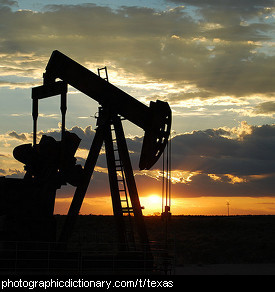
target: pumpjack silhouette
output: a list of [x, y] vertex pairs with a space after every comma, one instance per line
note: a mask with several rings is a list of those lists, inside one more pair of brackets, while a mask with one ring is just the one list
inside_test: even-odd
[[[65, 55], [58, 51], [53, 51], [43, 76], [43, 85], [32, 88], [33, 144], [26, 144], [15, 147], [13, 157], [24, 164], [26, 173], [23, 179], [19, 179], [0, 177], [0, 212], [4, 228], [2, 232], [2, 241], [9, 242], [13, 241], [20, 242], [56, 242], [59, 247], [66, 248], [72, 232], [95, 167], [101, 149], [104, 143], [107, 164], [113, 212], [116, 223], [118, 239], [118, 250], [124, 252], [139, 251], [142, 255], [151, 256], [151, 251], [134, 176], [121, 120], [126, 119], [145, 131], [139, 164], [140, 170], [149, 169], [156, 163], [166, 147], [169, 138], [171, 127], [171, 110], [168, 103], [160, 101], [151, 101], [149, 107], [140, 102], [125, 92], [116, 87], [109, 82], [106, 67], [98, 70], [97, 75]], [[66, 131], [65, 120], [67, 105], [67, 90], [69, 84], [100, 104], [96, 132], [84, 167], [77, 164], [75, 155], [81, 140], [76, 134]], [[61, 113], [62, 117], [61, 134], [61, 140], [57, 141], [52, 137], [45, 135], [37, 142], [38, 101], [56, 95], [61, 95]], [[67, 184], [77, 187], [59, 238], [56, 238], [56, 229], [54, 217], [54, 210], [56, 190]], [[102, 78], [99, 72], [105, 68], [106, 77]]]

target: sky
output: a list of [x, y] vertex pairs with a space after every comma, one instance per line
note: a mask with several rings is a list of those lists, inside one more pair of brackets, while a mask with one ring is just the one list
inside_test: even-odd
[[[24, 166], [13, 158], [13, 150], [16, 145], [32, 143], [31, 88], [42, 84], [44, 71], [52, 51], [57, 49], [94, 72], [100, 67], [107, 66], [110, 82], [145, 104], [157, 100], [167, 101], [171, 106], [173, 117], [171, 140], [172, 146], [172, 213], [188, 215], [227, 215], [227, 202], [230, 202], [230, 214], [275, 214], [275, 95], [274, 91], [275, 61], [275, 6], [272, 0], [161, 0], [80, 1], [0, 0], [0, 175], [8, 177], [24, 177]], [[145, 206], [144, 214], [161, 213], [161, 163], [159, 162], [148, 171], [139, 171], [138, 163], [144, 132], [135, 125], [125, 120], [124, 127], [130, 152], [141, 202]], [[95, 132], [98, 103], [73, 88], [69, 87], [66, 127], [82, 139], [77, 155], [78, 163], [83, 165]], [[105, 158], [102, 153], [99, 159], [81, 210], [82, 214], [112, 214]], [[60, 140], [60, 100], [54, 97], [40, 102], [38, 123], [39, 137], [44, 133]], [[74, 191], [73, 187], [69, 185], [58, 190], [55, 213], [66, 213]]]

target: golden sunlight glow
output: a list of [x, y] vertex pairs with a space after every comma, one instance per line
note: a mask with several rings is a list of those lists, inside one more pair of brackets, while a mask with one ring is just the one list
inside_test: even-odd
[[161, 213], [162, 205], [162, 197], [156, 194], [153, 194], [145, 197], [140, 197], [141, 205], [144, 206], [143, 214], [146, 215], [153, 215], [157, 213]]
[[148, 198], [148, 202], [152, 205], [160, 205], [161, 203], [161, 197], [157, 195], [150, 195]]
[[[227, 215], [227, 201], [230, 201], [230, 215], [275, 215], [275, 199], [271, 197], [254, 198], [232, 197], [196, 197], [194, 198], [172, 198], [171, 207], [171, 213], [174, 215]], [[91, 214], [96, 215], [113, 215], [112, 207], [111, 196], [102, 197], [85, 198], [80, 213], [83, 215], [87, 215]], [[142, 212], [145, 216], [152, 215], [160, 215], [162, 211], [161, 195], [153, 194], [148, 196], [140, 197], [141, 206], [145, 206]], [[55, 214], [67, 214], [72, 198], [56, 198], [55, 207]]]

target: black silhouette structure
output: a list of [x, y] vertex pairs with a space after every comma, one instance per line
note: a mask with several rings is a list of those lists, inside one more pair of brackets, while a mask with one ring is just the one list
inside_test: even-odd
[[[39, 241], [58, 242], [57, 247], [66, 247], [78, 215], [89, 184], [101, 149], [104, 143], [108, 170], [110, 188], [114, 215], [116, 222], [119, 246], [118, 250], [132, 254], [138, 252], [150, 258], [151, 254], [148, 236], [144, 221], [130, 158], [121, 121], [127, 119], [145, 131], [139, 166], [141, 170], [150, 169], [160, 157], [166, 147], [170, 133], [171, 125], [171, 111], [168, 103], [160, 101], [151, 102], [149, 107], [108, 82], [107, 69], [105, 78], [100, 77], [100, 68], [97, 75], [73, 60], [58, 51], [53, 51], [43, 76], [43, 85], [32, 89], [33, 145], [29, 144], [21, 145], [14, 149], [14, 157], [25, 165], [26, 173], [24, 179], [0, 178], [0, 207], [4, 226], [3, 241]], [[75, 134], [66, 131], [65, 122], [68, 84], [72, 86], [98, 102], [100, 106], [97, 121], [96, 133], [83, 168], [76, 163], [75, 155], [81, 139]], [[62, 116], [61, 141], [57, 141], [53, 138], [45, 135], [37, 142], [38, 101], [48, 97], [61, 95], [61, 112]], [[56, 191], [67, 183], [76, 187], [72, 202], [59, 238], [56, 238], [55, 222], [53, 215]]]

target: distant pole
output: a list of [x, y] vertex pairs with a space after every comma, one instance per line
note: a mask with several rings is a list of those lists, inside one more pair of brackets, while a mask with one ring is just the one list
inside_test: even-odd
[[228, 202], [225, 204], [227, 205], [228, 215], [229, 217], [229, 209], [230, 203]]

